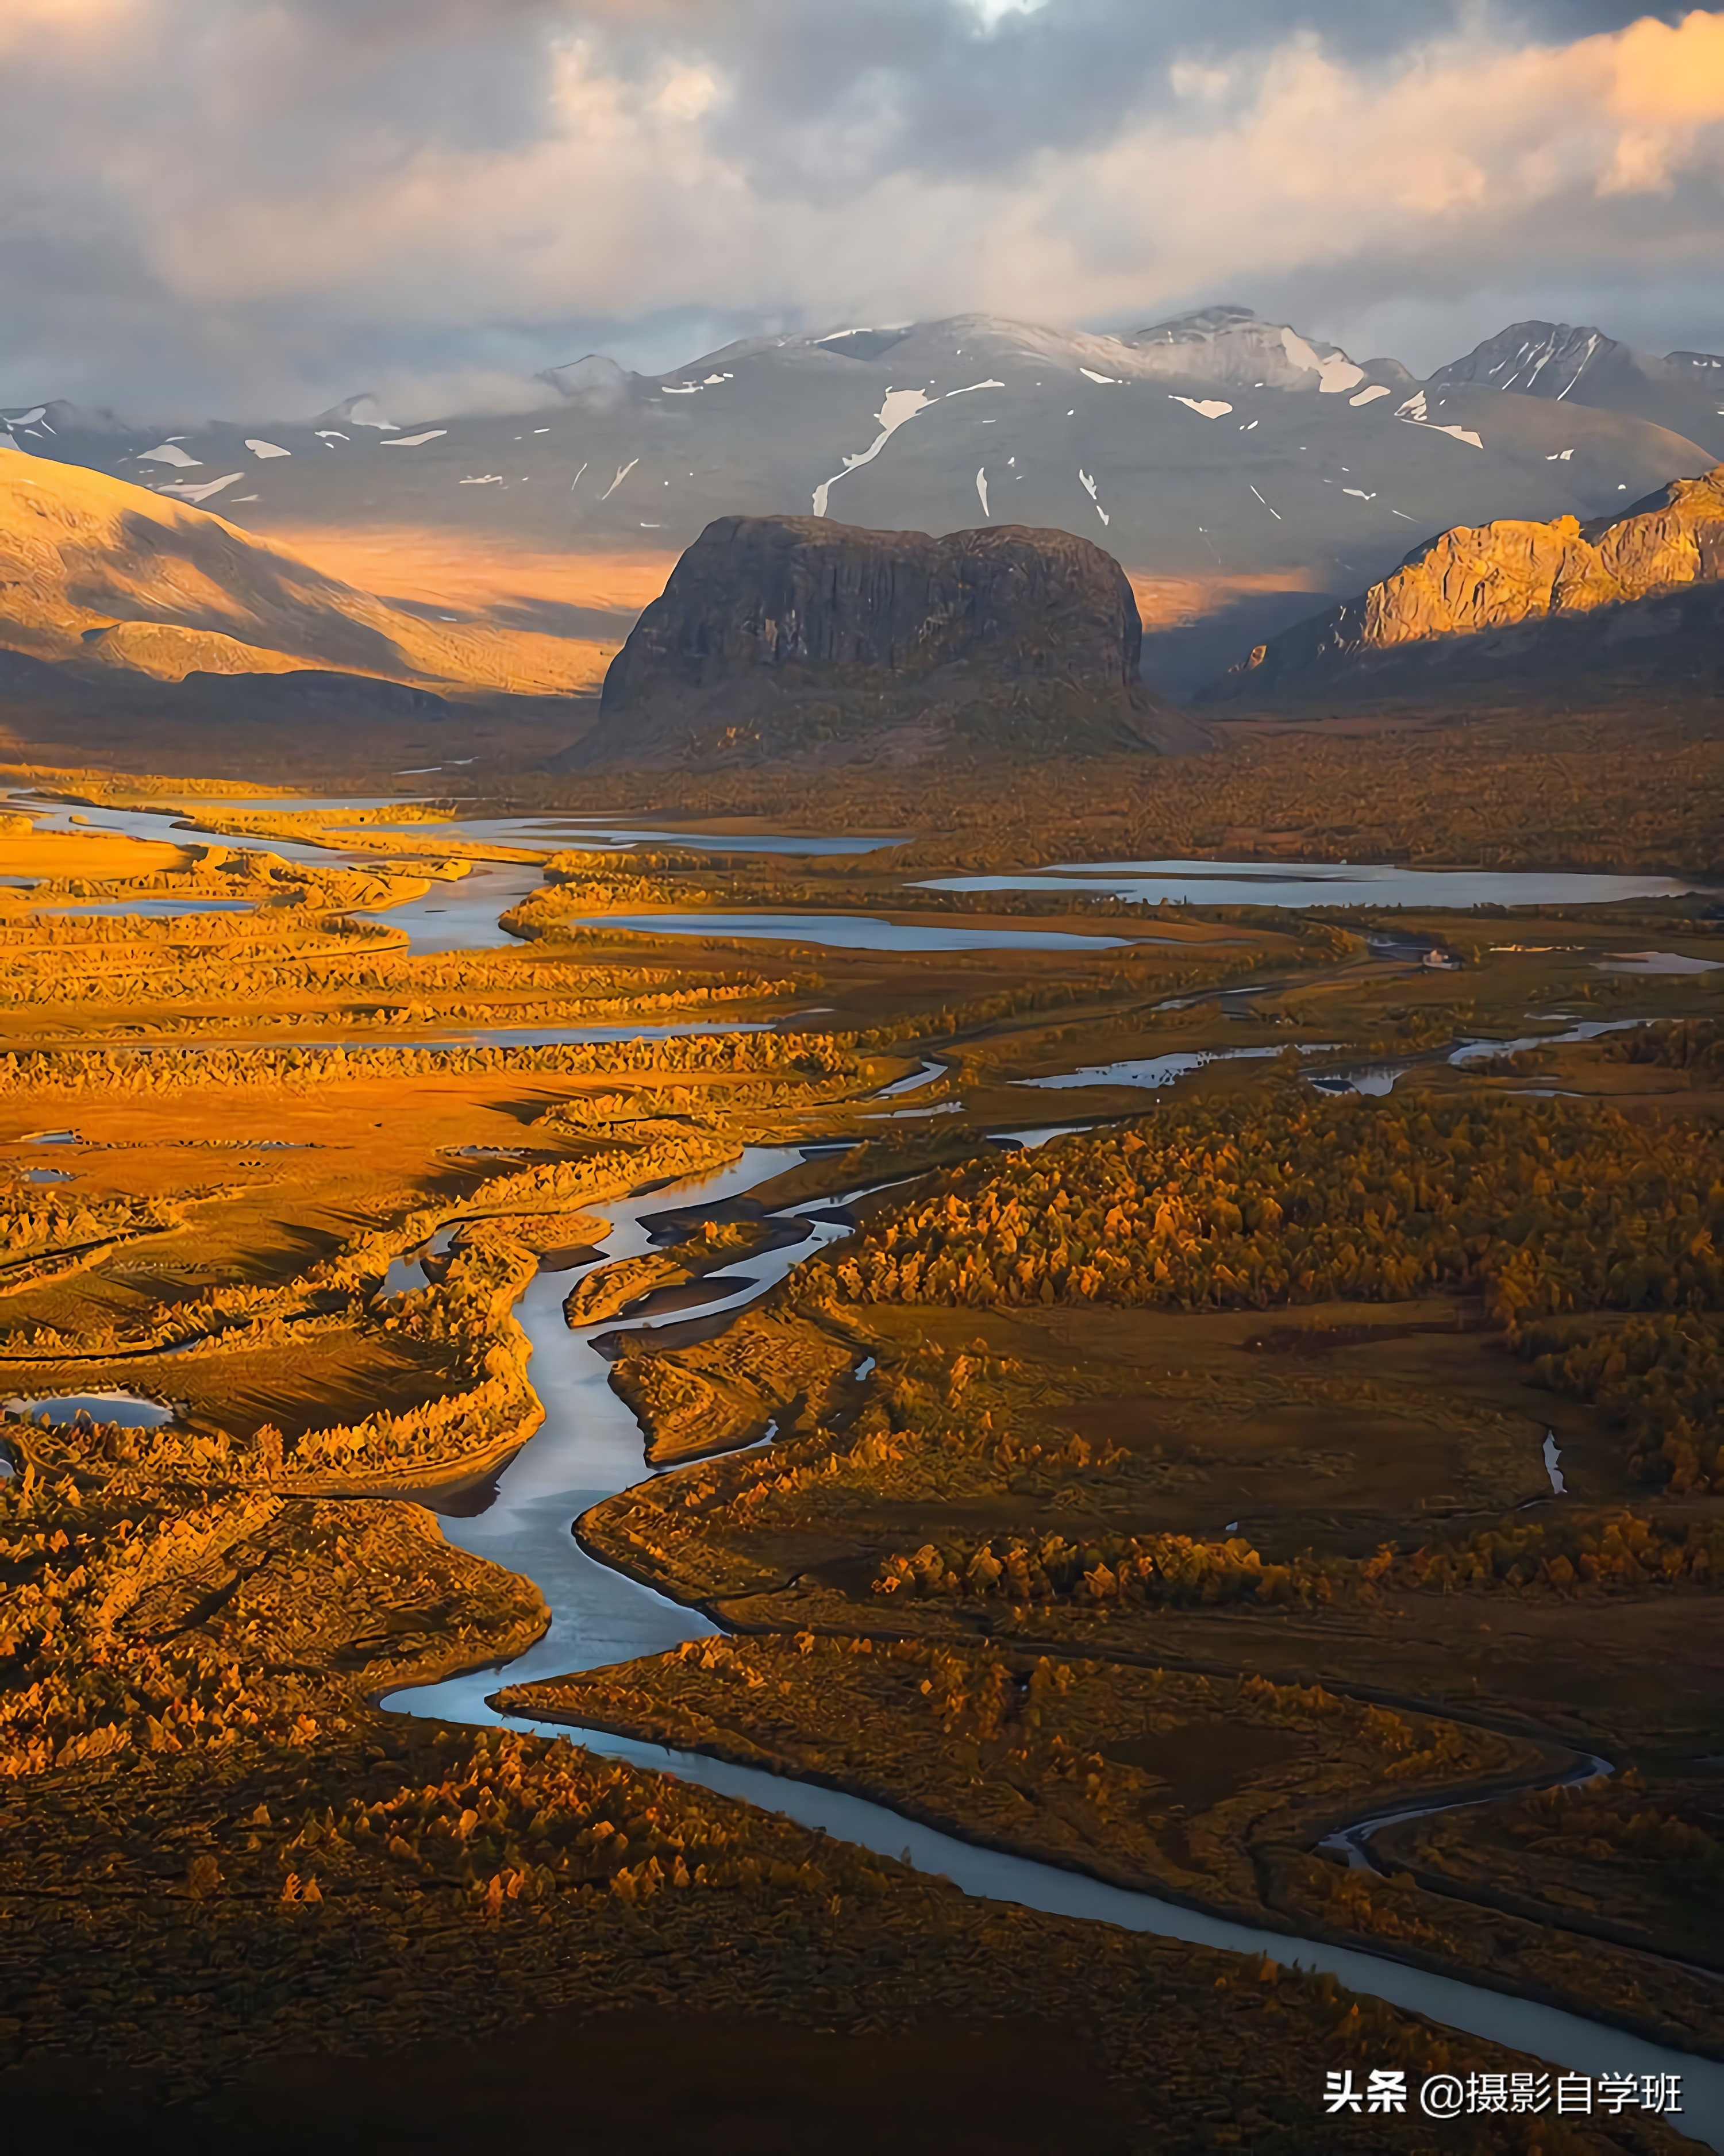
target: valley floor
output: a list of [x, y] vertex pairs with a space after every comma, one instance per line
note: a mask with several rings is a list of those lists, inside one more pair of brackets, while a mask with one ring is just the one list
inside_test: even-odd
[[[840, 2148], [1660, 2148], [1724, 2141], [1724, 1827], [1715, 1598], [1724, 1574], [1724, 964], [1705, 739], [1639, 820], [1542, 796], [1469, 842], [1514, 772], [1420, 828], [1393, 791], [1460, 766], [1455, 731], [1378, 739], [1395, 784], [1315, 819], [1322, 771], [1367, 789], [1357, 748], [1307, 737], [1303, 824], [1270, 813], [1279, 736], [1238, 752], [1229, 814], [1288, 851], [1649, 871], [1639, 896], [1457, 907], [1172, 903], [1025, 881], [1048, 861], [1178, 855], [1222, 801], [1202, 758], [1106, 809], [1094, 773], [1050, 783], [1049, 814], [880, 788], [806, 799], [714, 780], [626, 851], [595, 820], [644, 805], [483, 769], [472, 802], [302, 804], [211, 786], [25, 770], [0, 839], [0, 1352], [11, 1408], [0, 1435], [0, 2087], [21, 2146], [103, 2148], [147, 2121], [190, 2149], [347, 2136], [371, 2148], [461, 2147], [496, 2118], [707, 2150]], [[847, 1793], [954, 1836], [1285, 1938], [1288, 1962], [967, 1895], [923, 1870], [613, 1752], [632, 1741]], [[1546, 2076], [1576, 2063], [1507, 2035], [1511, 2000], [1574, 2016], [1599, 2047], [1585, 2072], [1676, 2056], [1692, 2100], [1438, 2124], [1326, 2112], [1327, 2072]], [[1475, 2032], [1290, 1965], [1297, 1940], [1461, 1983], [1506, 2018]], [[518, 879], [459, 946], [435, 931], [470, 878]], [[600, 1656], [587, 1591], [640, 1614], [623, 1652]], [[1018, 888], [947, 887], [993, 869]]]

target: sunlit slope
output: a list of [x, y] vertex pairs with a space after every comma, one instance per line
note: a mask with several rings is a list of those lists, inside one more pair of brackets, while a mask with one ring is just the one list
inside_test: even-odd
[[346, 583], [295, 554], [260, 542], [203, 509], [164, 501], [126, 481], [79, 466], [10, 454], [0, 458], [0, 647], [82, 670], [99, 666], [176, 682], [193, 673], [239, 675], [328, 670], [448, 690], [541, 694], [585, 690], [601, 680], [612, 646], [478, 618], [445, 624]]
[[1724, 603], [1724, 465], [1697, 478], [1677, 480], [1619, 513], [1583, 524], [1570, 516], [1543, 522], [1510, 520], [1449, 530], [1412, 552], [1394, 572], [1355, 598], [1260, 646], [1219, 692], [1254, 698], [1529, 672], [1551, 687], [1582, 675], [1593, 685], [1619, 677], [1715, 685], [1718, 675], [1718, 628]]

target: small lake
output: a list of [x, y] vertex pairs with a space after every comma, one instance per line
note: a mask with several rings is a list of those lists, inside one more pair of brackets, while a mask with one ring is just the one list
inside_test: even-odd
[[1163, 860], [1060, 865], [1053, 869], [994, 875], [961, 875], [929, 880], [922, 887], [962, 891], [1069, 891], [1137, 901], [1211, 906], [1249, 905], [1299, 909], [1317, 906], [1391, 906], [1461, 910], [1484, 904], [1507, 906], [1599, 904], [1624, 900], [1683, 896], [1700, 887], [1690, 880], [1659, 876], [1573, 872], [1417, 869], [1391, 865], [1239, 862]]
[[678, 912], [607, 915], [587, 918], [576, 924], [589, 930], [616, 929], [642, 933], [783, 941], [836, 948], [931, 952], [997, 949], [1093, 951], [1118, 947], [1135, 938], [1013, 927], [983, 929], [923, 923], [902, 923], [866, 916], [755, 912]]

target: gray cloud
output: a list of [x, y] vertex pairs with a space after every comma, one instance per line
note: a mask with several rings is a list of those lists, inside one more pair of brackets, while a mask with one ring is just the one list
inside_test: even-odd
[[[1026, 12], [995, 0], [9, 0], [0, 31], [0, 403], [60, 394], [151, 415], [303, 413], [367, 385], [422, 411], [449, 397], [507, 400], [536, 368], [598, 346], [654, 370], [759, 326], [985, 308], [1044, 319], [1126, 324], [1227, 295], [1292, 316], [1312, 331], [1432, 365], [1516, 315], [1562, 313], [1660, 348], [1724, 344], [1724, 13], [1562, 0], [1050, 0]], [[1692, 54], [1713, 31], [1712, 95]]]

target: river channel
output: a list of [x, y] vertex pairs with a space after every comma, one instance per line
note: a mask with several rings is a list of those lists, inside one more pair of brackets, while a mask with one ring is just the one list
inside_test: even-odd
[[[1684, 2092], [1683, 2131], [1724, 2151], [1724, 2063], [1677, 2052], [1577, 2015], [1369, 1953], [1238, 1923], [1049, 1865], [967, 1843], [904, 1817], [886, 1806], [782, 1776], [583, 1728], [575, 1740], [594, 1752], [733, 1796], [944, 1878], [965, 1893], [1229, 1950], [1332, 1975], [1348, 1988], [1576, 2072], [1679, 2073]], [[583, 1270], [539, 1276], [516, 1311], [533, 1347], [532, 1378], [545, 1409], [544, 1424], [498, 1478], [492, 1502], [475, 1516], [444, 1519], [449, 1540], [534, 1581], [552, 1613], [546, 1634], [516, 1661], [387, 1697], [385, 1707], [448, 1721], [570, 1736], [567, 1727], [500, 1715], [488, 1702], [500, 1686], [597, 1668], [664, 1651], [720, 1630], [700, 1609], [681, 1606], [598, 1561], [575, 1541], [574, 1523], [599, 1501], [644, 1480], [641, 1430], [608, 1383], [609, 1367], [594, 1342], [616, 1320], [571, 1331], [562, 1318], [562, 1301]], [[799, 1149], [752, 1147], [725, 1169], [604, 1207], [611, 1227], [596, 1264], [650, 1249], [652, 1219], [669, 1209], [720, 1205], [797, 1163]], [[750, 1260], [751, 1286], [707, 1306], [713, 1312], [744, 1307], [802, 1260], [849, 1232], [833, 1214], [844, 1201], [822, 1203], [803, 1240]], [[1054, 1132], [1017, 1133], [1031, 1144]]]
[[[1680, 2075], [1686, 2133], [1724, 2152], [1724, 2064], [1668, 2049], [1574, 2015], [1367, 1953], [1234, 1922], [937, 1832], [877, 1804], [765, 1772], [584, 1729], [577, 1740], [592, 1750], [740, 1798], [947, 1879], [966, 1893], [1234, 1951], [1331, 1974], [1348, 1988], [1576, 2071]], [[545, 1423], [499, 1476], [484, 1510], [443, 1522], [449, 1540], [534, 1581], [552, 1613], [547, 1633], [505, 1670], [511, 1683], [597, 1668], [663, 1651], [720, 1629], [700, 1609], [682, 1607], [604, 1565], [580, 1548], [572, 1530], [582, 1512], [643, 1479], [643, 1439], [632, 1414], [608, 1387], [609, 1366], [594, 1344], [617, 1321], [572, 1332], [562, 1320], [562, 1300], [585, 1268], [539, 1275], [519, 1306]], [[1015, 876], [942, 879], [941, 888], [1056, 890], [1191, 902], [1291, 906], [1589, 902], [1671, 894], [1690, 887], [1667, 879], [1182, 861], [1104, 864]], [[518, 847], [626, 846], [646, 841], [726, 850], [808, 853], [866, 850], [894, 844], [890, 837], [706, 836], [543, 815], [444, 825], [448, 836]], [[541, 880], [534, 865], [487, 863], [382, 916], [407, 928], [414, 950], [474, 948], [505, 942], [496, 916]], [[655, 1216], [672, 1207], [712, 1206], [742, 1194], [803, 1158], [800, 1149], [752, 1147], [725, 1169], [604, 1207], [611, 1227], [597, 1263], [648, 1250]], [[569, 1734], [562, 1726], [502, 1717], [489, 1704], [505, 1673], [494, 1666], [388, 1697], [386, 1707], [449, 1721]], [[0, 805], [36, 815], [45, 828], [107, 829], [154, 838], [190, 827], [208, 801], [162, 811], [82, 808], [16, 794]], [[849, 1232], [836, 1206], [821, 1204], [798, 1240], [749, 1259], [749, 1284], [704, 1306], [711, 1312], [742, 1308], [781, 1280], [792, 1266]], [[966, 942], [1058, 948], [1111, 938], [974, 931]], [[228, 838], [305, 862], [342, 857], [289, 839]], [[387, 803], [247, 800], [233, 808], [354, 810]], [[1042, 1083], [1120, 1082], [1124, 1069], [1096, 1069]], [[1173, 1072], [1144, 1065], [1124, 1082], [1157, 1083]], [[1009, 1134], [1030, 1145], [1060, 1134], [1064, 1126]], [[755, 915], [753, 932], [784, 935], [789, 924]], [[841, 930], [820, 940], [859, 940], [883, 923]], [[685, 932], [712, 933], [716, 923], [685, 916]], [[943, 926], [926, 948], [954, 948]], [[627, 1029], [630, 1034], [704, 1030], [684, 1026]], [[54, 1406], [100, 1411], [95, 1399]], [[675, 916], [642, 918], [661, 933]], [[364, 858], [367, 837], [358, 830], [351, 854]], [[926, 1069], [899, 1086], [926, 1083]], [[1376, 1822], [1354, 1822], [1356, 1839]]]
[[[909, 889], [899, 910], [913, 910], [916, 888], [962, 891], [1070, 891], [1075, 896], [1208, 906], [1425, 907], [1593, 904], [1686, 894], [1696, 886], [1677, 878], [1586, 872], [1417, 869], [1391, 864], [1225, 862], [1193, 859], [1073, 864], [1024, 872], [937, 877]], [[182, 835], [272, 853], [301, 865], [373, 858], [377, 839], [418, 838], [434, 854], [439, 841], [550, 854], [567, 848], [620, 852], [639, 844], [802, 856], [882, 851], [911, 834], [772, 833], [717, 834], [651, 828], [555, 812], [462, 819], [457, 810], [446, 823], [377, 822], [353, 829], [351, 844], [331, 848], [290, 839], [212, 832], [199, 817], [300, 813], [339, 817], [416, 805], [410, 798], [183, 799], [147, 808], [77, 805], [29, 791], [0, 792], [0, 811], [28, 814], [41, 830], [98, 830], [160, 840]], [[1153, 936], [1135, 926], [1123, 936], [1022, 926], [972, 927], [957, 921], [903, 922], [859, 915], [668, 911], [597, 916], [582, 926], [624, 932], [787, 941], [850, 948], [936, 952], [986, 949], [1099, 950]], [[511, 942], [498, 918], [543, 883], [539, 864], [480, 860], [463, 875], [372, 916], [406, 932], [409, 950], [418, 954], [496, 947]], [[77, 911], [171, 915], [182, 910], [215, 911], [210, 900], [144, 899], [80, 907]]]

